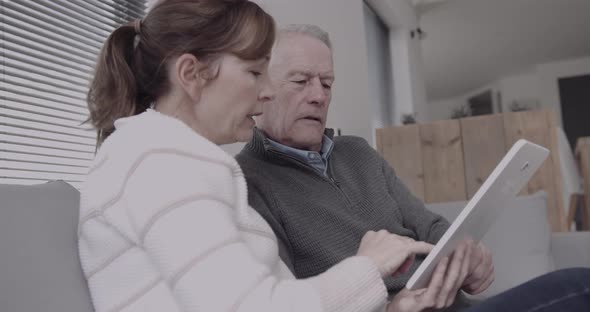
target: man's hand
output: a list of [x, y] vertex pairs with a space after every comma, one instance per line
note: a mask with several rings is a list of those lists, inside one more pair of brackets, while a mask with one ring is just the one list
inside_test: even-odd
[[460, 288], [471, 294], [476, 294], [481, 292], [486, 289], [494, 281], [494, 272], [492, 261], [491, 252], [481, 243], [475, 244], [472, 240], [468, 240], [461, 243], [453, 253], [450, 261], [446, 257], [438, 264], [433, 274], [430, 282], [428, 288], [411, 291], [405, 288], [397, 294], [388, 306], [388, 312], [417, 312], [429, 309], [439, 309], [446, 308], [452, 305]]
[[476, 247], [472, 241], [463, 241], [452, 254], [451, 259], [445, 258], [439, 262], [433, 274], [429, 283], [428, 288], [411, 291], [404, 289], [396, 295], [388, 307], [388, 312], [398, 311], [403, 312], [416, 312], [428, 309], [439, 309], [446, 308], [452, 305], [461, 286], [468, 275], [470, 266], [471, 255]]
[[437, 301], [437, 307], [447, 307], [452, 305], [456, 297], [459, 290], [464, 283], [465, 280], [468, 275], [470, 266], [471, 257], [475, 244], [470, 240], [466, 240], [461, 242], [452, 255], [446, 271], [442, 288], [440, 291]]
[[481, 293], [489, 287], [494, 280], [494, 269], [491, 252], [481, 242], [473, 247], [473, 251], [471, 254], [469, 273], [462, 285], [462, 290], [473, 295]]
[[449, 263], [448, 258], [444, 257], [437, 265], [427, 288], [415, 290], [408, 290], [406, 287], [397, 294], [387, 308], [387, 312], [418, 312], [434, 308], [443, 308], [447, 306], [441, 306], [438, 299], [444, 284], [446, 270]]

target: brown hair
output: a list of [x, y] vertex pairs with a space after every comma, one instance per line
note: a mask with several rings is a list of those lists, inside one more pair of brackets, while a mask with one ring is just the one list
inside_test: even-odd
[[97, 62], [95, 75], [90, 87], [87, 98], [90, 115], [89, 120], [98, 131], [98, 144], [102, 143], [114, 130], [114, 121], [119, 118], [135, 115], [144, 111], [159, 97], [165, 94], [170, 88], [165, 64], [170, 59], [189, 52], [205, 63], [213, 62], [220, 53], [231, 53], [245, 60], [257, 60], [269, 54], [275, 38], [275, 26], [273, 18], [253, 2], [246, 0], [163, 0], [156, 5], [139, 24], [132, 22], [116, 29], [105, 42]]

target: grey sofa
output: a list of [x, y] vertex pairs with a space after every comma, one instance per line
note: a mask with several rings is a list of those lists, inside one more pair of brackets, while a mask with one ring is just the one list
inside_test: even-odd
[[[55, 181], [32, 186], [0, 185], [0, 311], [15, 312], [86, 312], [93, 311], [89, 295], [79, 262], [77, 247], [77, 231], [79, 192], [65, 182]], [[519, 199], [519, 203], [497, 222], [501, 230], [493, 229], [486, 242], [495, 253], [497, 276], [495, 284], [509, 285], [556, 268], [579, 266], [590, 267], [590, 233], [573, 233], [551, 234], [543, 227], [544, 194]], [[429, 204], [429, 208], [452, 220], [465, 203]], [[510, 240], [504, 241], [504, 232], [509, 234]]]
[[89, 312], [93, 310], [89, 294], [79, 261], [77, 245], [77, 232], [79, 197], [79, 192], [67, 183], [58, 181], [30, 186], [0, 185], [0, 312]]

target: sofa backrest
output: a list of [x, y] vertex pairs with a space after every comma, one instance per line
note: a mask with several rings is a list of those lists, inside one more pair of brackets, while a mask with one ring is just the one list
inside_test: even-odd
[[46, 312], [88, 312], [93, 310], [86, 282], [82, 272], [77, 249], [77, 232], [79, 201], [79, 192], [67, 183], [60, 181], [54, 181], [43, 184], [30, 186], [14, 185], [0, 185], [0, 311], [21, 312], [41, 311]]
[[[547, 217], [547, 193], [539, 192], [532, 195], [520, 196], [514, 199], [498, 218], [481, 241], [491, 250], [495, 268], [495, 281], [479, 298], [489, 297], [556, 269], [551, 251], [551, 232]], [[427, 208], [452, 222], [465, 206], [467, 202], [455, 202], [428, 204]]]

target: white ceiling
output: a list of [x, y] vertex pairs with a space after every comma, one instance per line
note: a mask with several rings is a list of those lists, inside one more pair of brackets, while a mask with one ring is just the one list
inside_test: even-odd
[[438, 100], [460, 95], [492, 82], [501, 77], [531, 69], [534, 65], [553, 61], [590, 55], [590, 0], [450, 0], [446, 1], [414, 0], [420, 15], [420, 25], [427, 35], [422, 41], [426, 86], [429, 101]]

